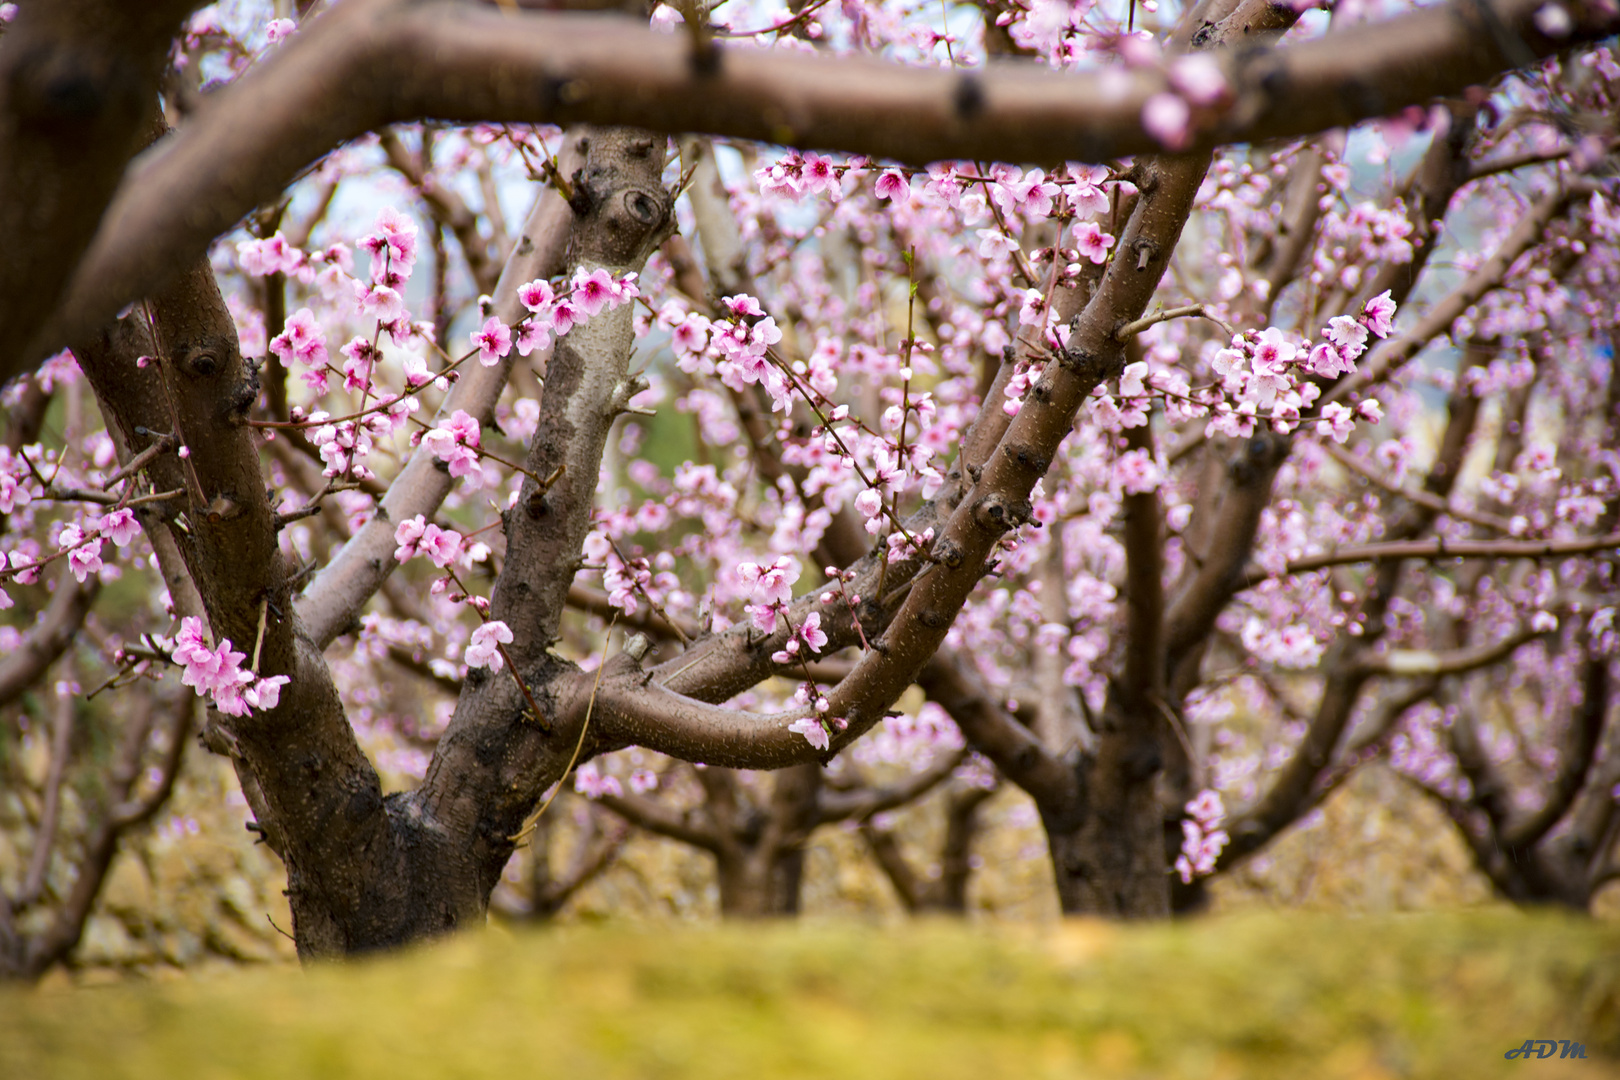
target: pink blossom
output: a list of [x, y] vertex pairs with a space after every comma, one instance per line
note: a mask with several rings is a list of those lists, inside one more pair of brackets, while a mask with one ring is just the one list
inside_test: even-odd
[[1148, 375], [1148, 365], [1140, 360], [1126, 365], [1119, 378], [1119, 392], [1121, 397], [1126, 398], [1142, 397], [1146, 392], [1145, 381]]
[[856, 509], [866, 518], [870, 519], [875, 518], [881, 513], [883, 506], [883, 498], [879, 492], [870, 488], [861, 491], [855, 498]]
[[803, 735], [807, 742], [815, 749], [824, 751], [830, 748], [830, 738], [820, 719], [813, 717], [805, 717], [789, 725], [788, 730]]
[[486, 367], [493, 366], [511, 351], [512, 339], [510, 329], [496, 316], [491, 316], [487, 319], [482, 328], [471, 335], [472, 343], [478, 348], [480, 363]]
[[101, 518], [98, 528], [120, 548], [128, 546], [140, 532], [140, 526], [132, 510], [126, 507], [116, 509]]
[[800, 190], [802, 194], [812, 195], [824, 192], [834, 195], [840, 194], [839, 177], [831, 160], [812, 152], [803, 154], [800, 175]]
[[1111, 202], [1101, 186], [1109, 177], [1108, 168], [1101, 166], [1078, 166], [1071, 169], [1072, 182], [1067, 196], [1071, 210], [1078, 217], [1084, 218], [1107, 211]]
[[375, 221], [375, 232], [362, 238], [358, 245], [372, 254], [371, 273], [373, 281], [379, 285], [397, 289], [409, 277], [417, 256], [417, 228], [413, 221], [392, 207], [384, 207], [379, 212]]
[[290, 364], [294, 359], [312, 366], [325, 365], [328, 360], [325, 336], [309, 307], [302, 307], [287, 319], [284, 331], [269, 342], [269, 349], [285, 364]]
[[1362, 320], [1371, 332], [1379, 337], [1386, 337], [1393, 331], [1393, 321], [1396, 311], [1396, 306], [1388, 289], [1367, 301], [1363, 309]]
[[585, 322], [587, 317], [571, 297], [558, 300], [552, 310], [552, 319], [554, 331], [558, 337], [565, 336], [575, 325]]
[[1163, 471], [1146, 449], [1133, 449], [1120, 455], [1114, 465], [1114, 477], [1127, 494], [1140, 494], [1155, 490], [1163, 480]]
[[268, 238], [247, 240], [237, 243], [238, 260], [243, 272], [251, 276], [262, 277], [276, 273], [291, 274], [305, 263], [306, 255], [288, 242], [280, 231]]
[[1041, 289], [1035, 288], [1024, 289], [1024, 299], [1020, 309], [1019, 318], [1021, 325], [1038, 325], [1042, 323], [1047, 305], [1046, 299]]
[[575, 791], [592, 799], [599, 798], [605, 795], [620, 796], [623, 790], [617, 778], [602, 773], [600, 763], [592, 761], [575, 770]]
[[454, 530], [443, 530], [434, 524], [426, 524], [418, 545], [419, 553], [424, 554], [438, 567], [443, 568], [455, 560], [461, 551], [462, 535]]
[[450, 475], [457, 478], [475, 476], [480, 473], [479, 459], [476, 451], [480, 439], [478, 421], [459, 408], [444, 425], [435, 427], [422, 435], [422, 442], [436, 458], [448, 464]]
[[517, 327], [514, 342], [520, 356], [527, 357], [537, 349], [542, 350], [550, 345], [551, 337], [548, 328], [531, 319], [522, 321]]
[[382, 356], [369, 339], [361, 336], [355, 336], [339, 350], [345, 358], [343, 369], [345, 376], [345, 390], [352, 392], [370, 389], [372, 372], [376, 360]]
[[229, 638], [221, 641], [216, 649], [208, 648], [204, 640], [201, 620], [195, 617], [185, 617], [177, 634], [172, 654], [174, 661], [183, 667], [182, 684], [194, 687], [200, 696], [212, 695], [218, 704], [235, 705], [240, 685], [253, 681], [253, 675], [239, 669], [245, 654], [235, 651]]
[[555, 301], [554, 293], [549, 283], [542, 279], [536, 279], [518, 287], [518, 299], [529, 311], [538, 315], [546, 313]]
[[499, 646], [513, 641], [513, 635], [507, 624], [499, 620], [492, 620], [476, 628], [464, 653], [464, 662], [470, 667], [487, 667], [493, 672], [499, 672], [505, 664]]
[[596, 316], [613, 299], [615, 291], [615, 282], [607, 270], [601, 267], [587, 274], [576, 275], [573, 285], [572, 299], [576, 306], [588, 317]]
[[753, 595], [765, 604], [786, 604], [792, 601], [792, 585], [800, 578], [801, 569], [797, 560], [785, 555], [763, 564], [744, 562], [738, 566], [738, 575], [743, 582], [753, 587]]
[[813, 653], [819, 653], [826, 645], [828, 641], [827, 634], [820, 628], [821, 616], [820, 612], [811, 612], [797, 630], [798, 636]]
[[1323, 406], [1316, 428], [1318, 435], [1325, 437], [1331, 437], [1339, 444], [1344, 444], [1355, 426], [1352, 411], [1348, 407], [1335, 402]]
[[745, 610], [749, 615], [754, 626], [763, 633], [774, 633], [776, 620], [782, 605], [772, 604], [761, 604], [759, 605], [746, 605]]
[[38, 578], [38, 568], [32, 555], [37, 553], [37, 543], [28, 541], [30, 550], [13, 549], [6, 558], [18, 584], [27, 585], [34, 584]]
[[408, 386], [413, 388], [421, 386], [430, 381], [433, 377], [427, 366], [426, 358], [415, 354], [407, 354], [401, 361], [404, 375]]
[[[9, 514], [30, 503], [33, 497], [28, 485], [31, 478], [26, 473], [10, 471], [6, 466], [10, 464], [11, 454], [10, 449], [0, 445], [0, 513]], [[24, 468], [19, 461], [15, 463]]]
[[64, 526], [59, 537], [59, 544], [68, 551], [69, 566], [76, 579], [82, 583], [92, 574], [99, 573], [103, 565], [100, 556], [103, 541], [98, 537], [88, 538], [78, 525], [70, 523]]
[[358, 312], [367, 317], [375, 318], [379, 323], [390, 324], [404, 318], [407, 314], [402, 297], [394, 288], [383, 285], [366, 286], [357, 280], [354, 284], [354, 293]]
[[891, 169], [881, 173], [874, 186], [875, 193], [878, 199], [904, 201], [909, 195], [909, 184], [904, 175], [897, 170]]
[[1100, 226], [1093, 222], [1084, 222], [1076, 225], [1074, 231], [1075, 242], [1080, 255], [1099, 265], [1107, 260], [1109, 249], [1115, 244], [1115, 238], [1102, 230]]
[[255, 711], [275, 709], [278, 705], [281, 688], [291, 682], [288, 676], [272, 676], [257, 681], [242, 690], [241, 695], [246, 704]]
[[398, 562], [403, 563], [416, 555], [418, 543], [425, 532], [425, 521], [423, 515], [419, 514], [412, 518], [401, 521], [396, 528], [395, 539], [397, 545], [395, 557]]
[[458, 443], [473, 447], [480, 446], [481, 432], [479, 421], [464, 410], [456, 409], [446, 423], [446, 428]]
[[980, 257], [993, 260], [998, 254], [1010, 254], [1020, 248], [1018, 242], [998, 229], [977, 229], [976, 234], [980, 239], [978, 250]]
[[755, 298], [744, 293], [723, 298], [723, 304], [734, 318], [741, 318], [745, 316], [763, 316], [765, 313]]
[[1205, 789], [1184, 807], [1188, 817], [1182, 820], [1184, 838], [1181, 853], [1176, 860], [1175, 868], [1184, 883], [1189, 883], [1196, 877], [1206, 876], [1214, 871], [1220, 854], [1230, 839], [1222, 827], [1226, 816], [1224, 805], [1218, 793], [1210, 789]]
[[688, 356], [697, 356], [705, 350], [709, 342], [710, 321], [700, 314], [691, 314], [673, 327], [671, 332], [672, 344], [677, 351]]
[[1354, 371], [1356, 366], [1340, 349], [1328, 342], [1321, 342], [1313, 346], [1308, 356], [1307, 367], [1315, 374], [1323, 378], [1334, 378]]
[[1337, 316], [1329, 320], [1329, 325], [1324, 331], [1324, 336], [1342, 351], [1347, 359], [1353, 360], [1363, 352], [1368, 338], [1368, 328], [1357, 320], [1348, 316]]

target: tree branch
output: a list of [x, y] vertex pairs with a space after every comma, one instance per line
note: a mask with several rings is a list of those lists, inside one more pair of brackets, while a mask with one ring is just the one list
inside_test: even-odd
[[1508, 519], [1493, 514], [1456, 507], [1447, 500], [1422, 490], [1406, 488], [1387, 477], [1361, 458], [1340, 447], [1323, 442], [1323, 447], [1333, 459], [1346, 469], [1367, 480], [1391, 494], [1421, 506], [1435, 513], [1480, 526], [1504, 534], [1510, 534], [1513, 526]]
[[1465, 673], [1493, 665], [1511, 656], [1521, 647], [1543, 636], [1545, 632], [1520, 631], [1495, 644], [1445, 651], [1394, 649], [1381, 653], [1368, 652], [1356, 657], [1354, 663], [1358, 670], [1369, 675], [1407, 676], [1439, 676]]
[[[1620, 549], [1620, 533], [1605, 536], [1558, 540], [1448, 540], [1444, 538], [1349, 545], [1318, 555], [1308, 556], [1288, 562], [1284, 574], [1298, 574], [1344, 564], [1411, 559], [1436, 559], [1471, 558], [1494, 559], [1525, 558], [1535, 559], [1554, 558]], [[1257, 567], [1250, 567], [1245, 573], [1241, 588], [1253, 588], [1272, 575]]]
[[603, 794], [594, 801], [633, 825], [649, 832], [717, 854], [721, 846], [719, 837], [713, 825], [699, 822], [693, 811], [673, 809], [656, 800], [633, 794]]
[[992, 693], [961, 655], [948, 648], [941, 649], [923, 670], [918, 682], [930, 699], [946, 710], [971, 745], [994, 763], [1000, 773], [1034, 798], [1038, 805], [1064, 811], [1078, 803], [1079, 793], [1075, 773], [1058, 758], [1048, 753], [1037, 738], [995, 701]]
[[[144, 126], [155, 102], [172, 39], [198, 0], [169, 0], [132, 4], [111, 0], [60, 0], [23, 4], [0, 38], [0, 234], [7, 238], [6, 258], [0, 260], [0, 385], [44, 357], [26, 355], [25, 348], [68, 287], [73, 271], [90, 244], [129, 161], [151, 137]], [[169, 274], [185, 263], [183, 258], [165, 264]], [[140, 289], [119, 304], [135, 299]]]
[[937, 754], [927, 767], [897, 783], [878, 787], [864, 787], [849, 791], [830, 791], [823, 793], [817, 804], [817, 825], [853, 819], [863, 822], [875, 815], [910, 803], [922, 797], [939, 784], [948, 779], [967, 757], [969, 751], [965, 748], [951, 753]]
[[[333, 147], [368, 130], [424, 118], [458, 121], [629, 124], [664, 132], [697, 131], [873, 154], [918, 164], [937, 159], [1100, 161], [1159, 148], [1140, 126], [1145, 101], [1170, 87], [1163, 68], [1073, 75], [1014, 64], [974, 73], [912, 68], [856, 57], [726, 48], [717, 71], [692, 63], [687, 42], [610, 19], [566, 14], [511, 16], [458, 3], [364, 0], [336, 6], [196, 113], [175, 145], [138, 163], [107, 214], [60, 310], [25, 354], [30, 361], [104, 323], [119, 308], [200, 255], [210, 241]], [[1350, 124], [1488, 81], [1507, 67], [1614, 33], [1620, 14], [1600, 3], [1569, 4], [1570, 34], [1550, 39], [1533, 22], [1543, 0], [1480, 0], [1436, 7], [1275, 51], [1237, 50], [1218, 56], [1233, 92], [1230, 105], [1197, 114], [1192, 149], [1311, 133]], [[1253, 42], [1230, 17], [1209, 38], [1218, 43]], [[1525, 47], [1506, 58], [1497, 43], [1504, 32]], [[39, 323], [28, 318], [15, 333], [20, 340]]]

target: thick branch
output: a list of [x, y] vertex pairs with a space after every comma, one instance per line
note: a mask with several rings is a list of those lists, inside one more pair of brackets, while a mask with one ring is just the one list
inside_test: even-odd
[[[197, 0], [167, 0], [134, 4], [113, 0], [58, 0], [24, 4], [0, 38], [0, 235], [6, 238], [6, 256], [0, 259], [0, 385], [43, 356], [27, 356], [23, 350], [67, 288], [76, 265], [91, 241], [129, 160], [147, 143], [146, 121], [155, 103], [171, 40]], [[184, 263], [184, 257], [165, 266], [171, 272]]]
[[1075, 773], [1043, 748], [1037, 738], [996, 702], [990, 690], [967, 665], [965, 658], [948, 649], [941, 649], [924, 669], [918, 682], [930, 699], [945, 709], [973, 747], [992, 761], [1003, 775], [1033, 797], [1039, 805], [1061, 815], [1078, 804], [1079, 791]]
[[[389, 827], [378, 778], [353, 737], [329, 670], [292, 612], [290, 575], [276, 542], [275, 522], [251, 429], [241, 423], [257, 396], [256, 384], [241, 357], [234, 327], [206, 259], [122, 320], [114, 332], [75, 349], [110, 427], [130, 450], [139, 452], [157, 430], [175, 430], [190, 455], [159, 454], [145, 468], [159, 490], [186, 489], [185, 510], [140, 507], [137, 514], [156, 546], [171, 532], [204, 606], [216, 641], [228, 638], [242, 651], [258, 637], [261, 611], [266, 614], [258, 674], [289, 676], [277, 708], [261, 715], [211, 719], [216, 745], [228, 747], [249, 794], [265, 799], [267, 837], [288, 864], [290, 892], [302, 950], [343, 952], [398, 940], [405, 912], [374, 903], [339, 930], [338, 923], [359, 897], [373, 894], [377, 874], [398, 873], [403, 852], [387, 843]], [[372, 852], [374, 859], [357, 859], [356, 851]], [[142, 354], [158, 361], [136, 366]]]
[[[368, 130], [424, 118], [469, 121], [629, 124], [664, 132], [695, 131], [868, 153], [920, 164], [936, 159], [1105, 160], [1158, 148], [1140, 126], [1144, 103], [1169, 87], [1164, 70], [1068, 74], [1014, 64], [977, 73], [906, 67], [861, 58], [735, 48], [719, 53], [719, 68], [693, 64], [685, 39], [579, 14], [508, 16], [458, 3], [352, 0], [325, 13], [258, 68], [208, 102], [172, 147], [139, 163], [118, 195], [52, 324], [36, 337], [29, 359], [106, 322], [119, 308], [202, 253], [208, 243], [330, 149]], [[1306, 134], [1347, 125], [1485, 82], [1518, 63], [1614, 33], [1620, 14], [1597, 3], [1571, 5], [1571, 34], [1549, 39], [1533, 22], [1544, 0], [1483, 0], [1436, 7], [1276, 51], [1235, 50], [1220, 57], [1233, 92], [1231, 104], [1197, 117], [1194, 147]], [[1199, 38], [1230, 45], [1254, 42], [1229, 20]], [[1498, 43], [1504, 33], [1524, 46], [1507, 58]]]
[[1209, 538], [1201, 559], [1190, 563], [1185, 578], [1165, 616], [1165, 657], [1174, 686], [1183, 682], [1175, 674], [1182, 664], [1191, 660], [1231, 598], [1247, 586], [1242, 572], [1250, 557], [1263, 513], [1270, 502], [1272, 483], [1290, 448], [1286, 438], [1262, 431], [1251, 438], [1235, 442], [1227, 462], [1220, 501], [1212, 510]]

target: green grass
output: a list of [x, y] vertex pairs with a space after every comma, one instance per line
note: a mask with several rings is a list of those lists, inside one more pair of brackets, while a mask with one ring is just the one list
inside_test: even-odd
[[[268, 969], [103, 989], [0, 992], [0, 1075], [8, 1078], [531, 1077], [650, 1078], [816, 1077], [859, 1078], [1222, 1077], [1591, 1077], [1620, 1075], [1620, 926], [1492, 910], [1464, 915], [1355, 919], [1336, 916], [1246, 915], [1139, 929], [1075, 923], [1043, 928], [994, 930], [942, 924], [883, 927], [812, 923], [762, 927], [580, 926], [515, 936], [494, 930], [384, 959], [298, 970]], [[1506, 1061], [1502, 1054], [1529, 1038], [1583, 1041], [1588, 1061]]]

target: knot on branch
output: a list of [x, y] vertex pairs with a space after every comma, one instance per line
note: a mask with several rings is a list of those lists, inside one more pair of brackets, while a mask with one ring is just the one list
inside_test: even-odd
[[998, 534], [1020, 526], [1030, 519], [1033, 508], [1027, 500], [1014, 500], [1000, 493], [991, 493], [980, 500], [973, 510], [973, 518], [980, 527], [990, 532]]
[[[1100, 383], [1111, 375], [1113, 365], [1110, 357], [1091, 351], [1078, 343], [1064, 348], [1058, 355], [1058, 362], [1063, 369], [1079, 379], [1091, 383]], [[1075, 330], [1075, 326], [1071, 323], [1071, 335]]]
[[223, 359], [210, 347], [200, 346], [189, 351], [182, 362], [182, 368], [190, 375], [197, 378], [208, 378], [218, 373], [224, 365]]
[[243, 512], [243, 507], [227, 494], [219, 494], [209, 503], [206, 513], [206, 520], [212, 524], [216, 524], [239, 517]]
[[1037, 477], [1044, 476], [1051, 464], [1050, 458], [1027, 446], [1003, 446], [1003, 454], [1018, 464], [1021, 468]]
[[1131, 244], [1131, 249], [1135, 256], [1135, 268], [1137, 272], [1145, 272], [1153, 263], [1160, 253], [1160, 245], [1152, 239], [1147, 237], [1139, 237]]
[[574, 173], [569, 204], [576, 218], [570, 239], [570, 261], [593, 261], [612, 266], [637, 266], [673, 231], [673, 199], [660, 182], [664, 161], [665, 138], [638, 129], [612, 128], [595, 132], [591, 138], [582, 142], [587, 157], [584, 165]]

